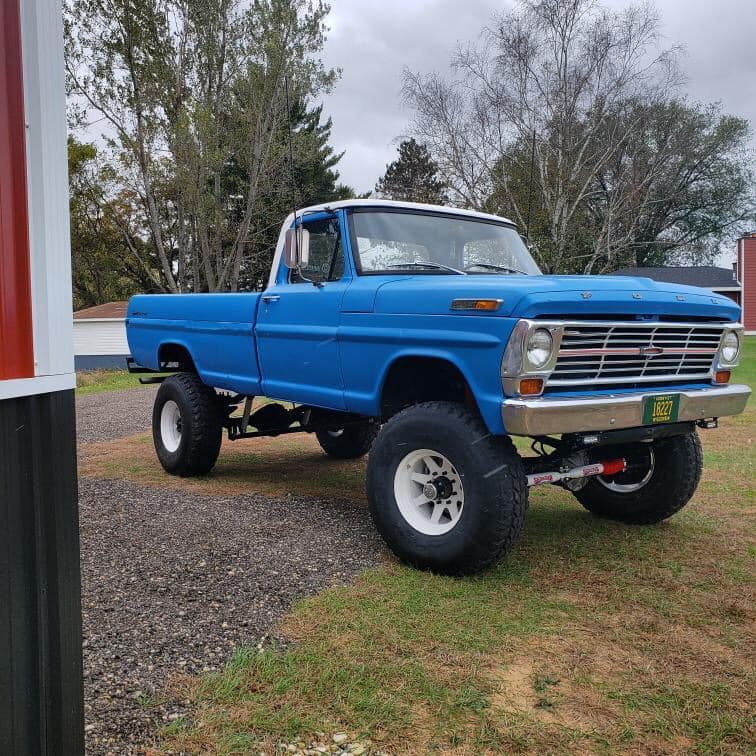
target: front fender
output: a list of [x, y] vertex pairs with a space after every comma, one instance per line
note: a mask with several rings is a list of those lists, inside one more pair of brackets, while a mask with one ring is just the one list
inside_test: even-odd
[[414, 316], [363, 314], [345, 315], [339, 335], [346, 403], [349, 411], [374, 416], [380, 415], [382, 391], [391, 366], [399, 359], [410, 357], [442, 359], [450, 363], [463, 375], [473, 394], [486, 425], [492, 433], [500, 434], [504, 432], [500, 409], [503, 396], [500, 373], [501, 360], [514, 324], [513, 320], [487, 316]]

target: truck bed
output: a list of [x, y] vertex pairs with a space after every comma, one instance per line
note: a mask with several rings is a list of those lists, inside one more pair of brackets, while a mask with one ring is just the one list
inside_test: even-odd
[[169, 346], [184, 348], [190, 356], [202, 380], [209, 385], [252, 395], [261, 394], [260, 382], [261, 378], [254, 333], [257, 310], [261, 295], [257, 293], [155, 295], [137, 295], [130, 300], [127, 315], [127, 334], [131, 353], [137, 363], [156, 371]]

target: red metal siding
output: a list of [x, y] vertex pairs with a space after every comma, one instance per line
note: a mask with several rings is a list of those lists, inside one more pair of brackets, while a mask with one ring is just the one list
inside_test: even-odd
[[715, 292], [725, 297], [729, 298], [737, 304], [740, 304], [740, 292], [716, 292], [716, 289]]
[[20, 0], [1, 0], [0, 5], [0, 380], [34, 376], [27, 197], [26, 190], [25, 126], [20, 17]]
[[756, 236], [748, 236], [740, 240], [740, 260], [739, 271], [743, 288], [742, 296], [743, 318], [743, 323], [747, 331], [756, 331]]

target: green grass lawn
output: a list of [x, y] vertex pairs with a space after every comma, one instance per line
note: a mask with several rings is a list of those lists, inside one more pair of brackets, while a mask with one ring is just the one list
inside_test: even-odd
[[78, 372], [76, 394], [82, 396], [111, 391], [122, 390], [142, 387], [137, 376], [131, 374], [124, 370], [94, 370]]
[[[363, 574], [351, 586], [334, 588], [297, 604], [277, 631], [292, 642], [283, 647], [239, 648], [222, 672], [195, 678], [177, 678], [165, 696], [191, 700], [192, 710], [162, 733], [162, 748], [168, 752], [271, 753], [291, 742], [328, 739], [337, 730], [368, 743], [368, 751], [395, 753], [587, 753], [722, 754], [754, 752], [754, 599], [756, 555], [756, 406], [752, 403], [742, 416], [723, 419], [719, 430], [701, 432], [705, 450], [705, 473], [696, 496], [685, 510], [661, 525], [637, 528], [594, 519], [565, 490], [549, 487], [533, 489], [526, 527], [515, 549], [493, 569], [475, 578], [454, 579], [411, 570], [393, 562]], [[756, 338], [750, 337], [734, 380], [756, 385]], [[265, 445], [255, 447], [256, 472], [247, 473], [253, 490], [261, 484], [259, 468], [275, 477], [278, 466]], [[363, 498], [361, 470], [357, 467], [340, 482], [341, 497]], [[223, 467], [216, 476], [192, 485], [223, 486]]]
[[[733, 378], [734, 382], [749, 384], [756, 392], [756, 336], [746, 336], [744, 340], [740, 366], [734, 371]], [[750, 404], [753, 405], [756, 401], [756, 395], [752, 395], [750, 399]]]

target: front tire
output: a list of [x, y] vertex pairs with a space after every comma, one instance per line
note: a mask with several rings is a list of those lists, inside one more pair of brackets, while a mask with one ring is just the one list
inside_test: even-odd
[[203, 383], [195, 373], [178, 373], [165, 380], [161, 385], [154, 403], [152, 421], [153, 439], [158, 459], [167, 473], [184, 477], [206, 474], [214, 467], [221, 447], [223, 426], [223, 415], [221, 402], [213, 389]]
[[316, 431], [316, 436], [319, 443], [324, 452], [332, 458], [346, 460], [359, 458], [365, 455], [370, 449], [379, 429], [378, 423], [369, 418], [350, 424], [341, 429]]
[[367, 466], [367, 489], [370, 512], [377, 529], [393, 552], [403, 561], [415, 567], [443, 574], [466, 575], [482, 571], [511, 548], [523, 525], [528, 502], [527, 481], [521, 460], [509, 438], [492, 436], [478, 417], [461, 405], [448, 402], [430, 402], [410, 407], [397, 414], [382, 428], [373, 445]]
[[614, 447], [602, 450], [603, 458], [628, 456], [630, 463], [635, 459], [635, 464], [628, 472], [606, 477], [593, 478], [581, 489], [574, 491], [574, 495], [583, 506], [596, 516], [629, 524], [653, 524], [667, 519], [684, 507], [693, 496], [700, 480], [703, 460], [698, 434], [694, 431], [687, 434], [658, 440], [649, 444], [637, 444], [632, 448]]

